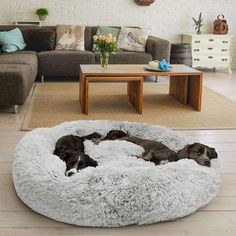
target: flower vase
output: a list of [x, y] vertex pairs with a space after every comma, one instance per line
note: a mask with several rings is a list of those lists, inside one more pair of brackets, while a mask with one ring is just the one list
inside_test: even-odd
[[197, 32], [197, 34], [201, 34], [202, 32], [201, 33], [201, 29], [202, 28], [198, 27]]
[[108, 65], [109, 61], [109, 53], [101, 53], [100, 56], [100, 60], [102, 69], [107, 70]]

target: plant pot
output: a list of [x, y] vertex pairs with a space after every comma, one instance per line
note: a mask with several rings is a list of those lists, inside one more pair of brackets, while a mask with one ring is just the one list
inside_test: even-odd
[[47, 16], [45, 15], [42, 15], [38, 16], [40, 21], [45, 21]]

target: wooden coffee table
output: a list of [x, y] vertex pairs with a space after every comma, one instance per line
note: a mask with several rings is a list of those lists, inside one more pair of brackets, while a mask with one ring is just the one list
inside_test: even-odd
[[142, 114], [143, 100], [143, 77], [148, 76], [170, 76], [169, 94], [183, 104], [192, 106], [196, 111], [201, 111], [202, 89], [202, 84], [203, 74], [202, 72], [192, 68], [185, 65], [171, 65], [170, 71], [166, 72], [158, 72], [148, 71], [144, 69], [145, 65], [108, 65], [108, 69], [106, 71], [102, 70], [100, 65], [80, 65], [80, 102], [81, 108], [83, 113], [88, 114], [88, 104], [89, 86], [89, 82], [98, 81], [122, 81], [127, 82], [127, 94], [131, 103], [135, 108], [139, 114]]

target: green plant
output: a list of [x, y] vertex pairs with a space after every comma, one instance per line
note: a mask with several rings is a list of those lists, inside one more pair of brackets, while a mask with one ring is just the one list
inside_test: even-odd
[[48, 10], [45, 8], [40, 8], [36, 10], [35, 14], [39, 16], [47, 16], [48, 14]]
[[197, 20], [194, 18], [192, 18], [194, 22], [195, 29], [199, 35], [200, 33], [201, 35], [201, 27], [203, 26], [202, 11], [199, 15], [198, 20]]

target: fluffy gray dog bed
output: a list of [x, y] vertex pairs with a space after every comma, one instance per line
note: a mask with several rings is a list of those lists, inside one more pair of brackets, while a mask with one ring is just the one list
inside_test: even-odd
[[61, 137], [68, 134], [85, 135], [96, 131], [105, 134], [112, 129], [121, 129], [139, 137], [152, 139], [160, 141], [174, 150], [179, 150], [189, 143], [195, 141], [185, 136], [163, 127], [136, 123], [104, 121], [78, 121], [65, 123], [51, 128], [41, 128], [28, 133], [19, 143], [16, 148], [13, 169], [13, 178], [16, 191], [20, 199], [33, 210], [55, 220], [81, 226], [117, 227], [135, 224], [148, 224], [170, 220], [188, 215], [208, 203], [216, 196], [221, 180], [220, 167], [217, 159], [212, 160], [212, 167], [204, 167], [191, 160], [182, 160], [164, 165], [156, 166], [152, 163], [135, 157], [141, 154], [143, 149], [131, 143], [124, 141], [105, 141], [96, 146], [90, 141], [85, 141], [85, 151], [99, 163], [97, 168], [89, 167], [70, 177], [65, 177], [65, 163], [56, 156], [52, 154], [54, 150], [56, 141]]

